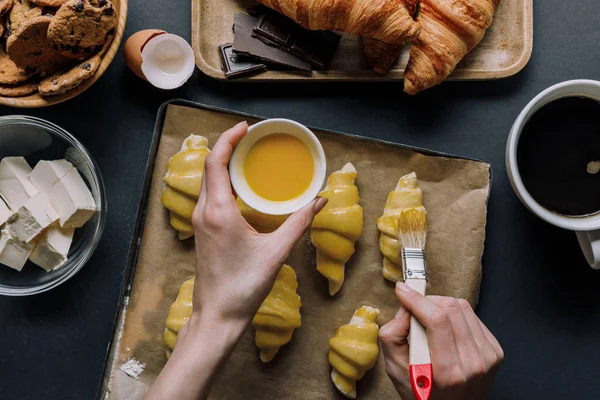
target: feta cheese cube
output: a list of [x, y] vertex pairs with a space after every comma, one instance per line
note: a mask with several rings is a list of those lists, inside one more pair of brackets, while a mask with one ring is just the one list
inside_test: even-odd
[[30, 180], [33, 184], [44, 196], [54, 208], [60, 216], [60, 225], [63, 227], [69, 227], [78, 228], [83, 226], [93, 215], [96, 211], [96, 205], [93, 196], [75, 167], [68, 160], [57, 160], [53, 161], [40, 161], [33, 170], [30, 176]]
[[9, 230], [5, 228], [0, 234], [0, 263], [16, 270], [21, 271], [26, 263], [34, 247], [34, 243], [24, 243], [12, 235]]
[[28, 177], [32, 170], [26, 160], [22, 157], [7, 157], [0, 161], [0, 195], [12, 210], [17, 210], [26, 202], [38, 192], [29, 180]]
[[75, 228], [61, 228], [58, 223], [54, 223], [44, 231], [38, 240], [29, 258], [34, 263], [47, 271], [49, 271], [60, 268], [67, 261], [74, 234]]
[[20, 241], [28, 243], [32, 241], [37, 236], [47, 227], [58, 220], [59, 216], [42, 195], [38, 193], [24, 204], [17, 212], [15, 216], [9, 225], [9, 228], [13, 236], [16, 236]]
[[0, 226], [4, 225], [13, 215], [13, 212], [9, 209], [1, 198], [0, 199]]

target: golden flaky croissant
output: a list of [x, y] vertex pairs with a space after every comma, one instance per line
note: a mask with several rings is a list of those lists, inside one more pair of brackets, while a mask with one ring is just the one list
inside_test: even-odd
[[301, 317], [300, 312], [301, 302], [300, 297], [297, 293], [298, 284], [295, 272], [289, 265], [283, 265], [278, 274], [277, 278], [271, 291], [260, 307], [252, 322], [256, 330], [255, 342], [260, 351], [260, 357], [263, 362], [268, 362], [272, 360], [278, 352], [280, 347], [290, 342], [295, 329], [301, 327]]
[[399, 0], [260, 0], [260, 3], [273, 9], [297, 22], [302, 27], [313, 30], [336, 30], [376, 39], [387, 43], [399, 45], [411, 40], [419, 33], [419, 26], [410, 15], [408, 11]]
[[332, 296], [339, 291], [344, 281], [345, 266], [355, 251], [355, 242], [360, 238], [363, 228], [363, 208], [358, 204], [359, 200], [358, 189], [355, 183], [357, 172], [355, 168], [351, 163], [347, 163], [341, 170], [335, 172], [330, 176], [326, 188], [318, 195], [329, 200], [323, 210], [314, 218], [310, 233], [311, 242], [317, 248], [317, 270], [329, 280], [329, 291]]
[[238, 196], [236, 203], [242, 215], [250, 225], [260, 233], [270, 233], [276, 230], [285, 222], [289, 215], [266, 215], [252, 208], [248, 205], [240, 198]]
[[421, 0], [418, 19], [422, 28], [421, 33], [412, 45], [409, 62], [405, 74], [405, 92], [412, 95], [416, 94], [423, 90], [439, 84], [451, 74], [459, 62], [475, 47], [479, 44], [492, 23], [494, 14], [500, 0]]
[[343, 394], [352, 399], [356, 398], [356, 381], [362, 379], [367, 371], [374, 367], [378, 356], [378, 339], [379, 327], [375, 321], [380, 312], [375, 307], [363, 306], [356, 311], [349, 324], [341, 327], [336, 331], [336, 336], [330, 339], [329, 361], [333, 368], [331, 377], [337, 389]]
[[383, 276], [390, 281], [397, 282], [403, 280], [402, 263], [402, 245], [398, 240], [398, 218], [403, 211], [411, 209], [415, 209], [421, 212], [426, 213], [423, 203], [423, 195], [421, 190], [417, 184], [417, 177], [414, 172], [402, 177], [399, 181], [394, 191], [390, 192], [384, 211], [383, 216], [377, 220], [377, 227], [381, 233], [379, 247], [384, 257], [383, 262]]
[[181, 150], [169, 160], [166, 174], [163, 179], [166, 185], [161, 198], [161, 202], [170, 212], [170, 224], [178, 233], [181, 240], [191, 237], [194, 233], [191, 220], [193, 212], [199, 197], [205, 161], [210, 152], [207, 139], [198, 135], [190, 135], [183, 143]]
[[176, 301], [171, 306], [167, 317], [165, 330], [164, 333], [164, 341], [167, 347], [167, 358], [170, 356], [175, 347], [178, 335], [178, 334], [186, 322], [190, 319], [193, 308], [192, 299], [193, 301], [194, 279], [190, 279], [183, 283], [179, 291]]
[[[376, 73], [385, 74], [390, 71], [394, 63], [399, 56], [402, 48], [404, 47], [404, 43], [398, 44], [389, 44], [373, 38], [363, 37], [363, 44], [364, 52], [371, 67]], [[419, 0], [402, 0], [411, 17], [415, 17], [417, 12]]]

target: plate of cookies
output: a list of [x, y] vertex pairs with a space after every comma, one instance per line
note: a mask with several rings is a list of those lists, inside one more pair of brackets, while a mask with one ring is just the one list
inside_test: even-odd
[[27, 108], [43, 107], [62, 102], [72, 98], [83, 92], [102, 76], [112, 61], [118, 49], [124, 32], [127, 13], [127, 0], [0, 0], [0, 104], [9, 106]]

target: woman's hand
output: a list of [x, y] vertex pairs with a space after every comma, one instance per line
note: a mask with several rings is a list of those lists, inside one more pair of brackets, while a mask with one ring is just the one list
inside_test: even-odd
[[191, 319], [200, 317], [218, 321], [248, 323], [252, 318], [271, 289], [278, 272], [294, 246], [302, 237], [311, 224], [314, 217], [326, 204], [327, 199], [317, 199], [301, 210], [291, 216], [276, 232], [269, 234], [258, 234], [242, 217], [236, 205], [229, 178], [228, 165], [233, 149], [245, 134], [249, 125], [244, 122], [222, 134], [206, 160], [204, 176], [199, 200], [193, 215], [197, 261], [197, 270], [194, 295], [194, 314]]
[[380, 329], [380, 333], [387, 371], [402, 399], [414, 399], [409, 376], [408, 344], [407, 339], [410, 328], [410, 315], [414, 315], [427, 329], [433, 368], [433, 383], [432, 400], [449, 399], [457, 400], [476, 399], [484, 399], [490, 390], [496, 373], [504, 357], [503, 351], [497, 340], [479, 319], [467, 301], [447, 297], [423, 296], [403, 283], [397, 283], [396, 294], [402, 306], [394, 319]]
[[309, 227], [314, 217], [327, 203], [327, 199], [317, 199], [301, 210], [290, 216], [278, 230], [271, 234], [258, 234], [242, 217], [236, 205], [231, 186], [227, 167], [234, 148], [247, 131], [248, 125], [244, 122], [222, 134], [207, 159], [199, 199], [193, 215], [197, 263], [192, 316], [179, 333], [176, 346], [169, 360], [146, 396], [146, 400], [165, 399], [189, 400], [206, 398], [217, 374], [230, 355], [242, 334], [272, 287], [279, 270], [292, 249]]

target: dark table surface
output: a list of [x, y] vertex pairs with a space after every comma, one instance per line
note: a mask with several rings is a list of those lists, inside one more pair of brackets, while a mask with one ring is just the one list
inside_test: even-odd
[[[106, 75], [83, 95], [64, 104], [40, 110], [0, 109], [0, 114], [26, 114], [48, 119], [76, 135], [89, 149], [98, 162], [106, 182], [110, 212], [104, 238], [90, 263], [73, 279], [49, 293], [27, 298], [0, 298], [0, 399], [92, 399], [96, 394], [103, 374], [106, 351], [113, 334], [113, 323], [119, 304], [126, 262], [157, 110], [161, 103], [172, 98], [181, 98], [270, 117], [288, 117], [310, 125], [486, 160], [493, 165], [494, 181], [490, 200], [483, 281], [479, 314], [504, 347], [507, 357], [493, 390], [492, 399], [527, 399], [600, 398], [600, 272], [591, 271], [581, 254], [574, 235], [543, 223], [528, 212], [515, 197], [505, 173], [504, 156], [506, 137], [517, 114], [537, 93], [557, 82], [578, 78], [600, 79], [600, 2], [596, 0], [546, 0], [534, 2], [534, 51], [529, 65], [517, 76], [496, 82], [449, 83], [414, 98], [402, 94], [402, 84], [361, 84], [357, 83], [315, 84], [232, 84], [210, 80], [198, 72], [182, 90], [161, 93], [132, 75], [126, 68], [120, 53]], [[130, 0], [127, 35], [144, 28], [161, 28], [190, 39], [190, 0]]]

